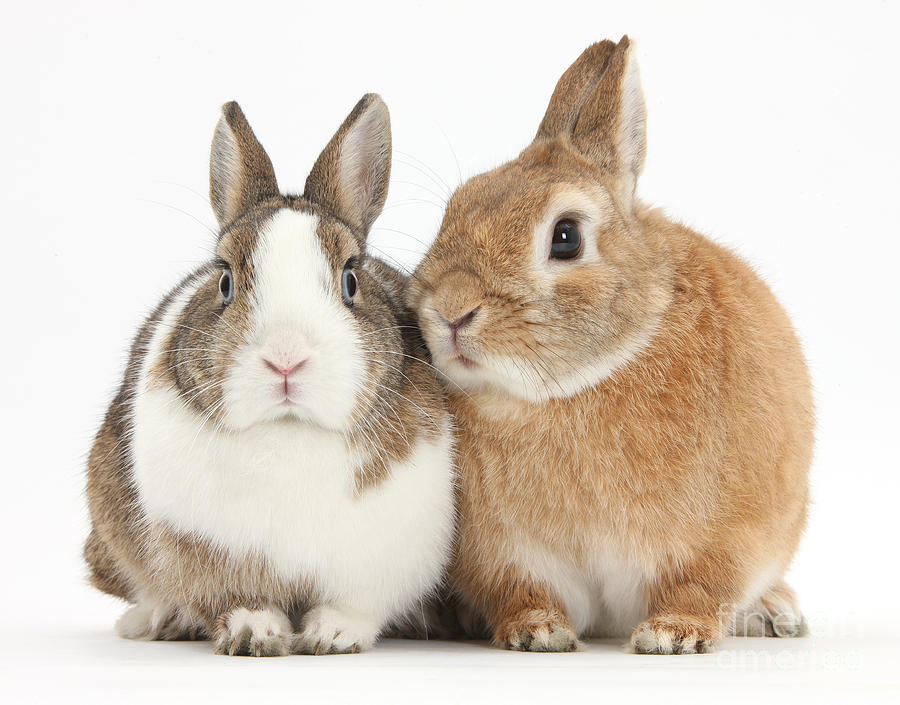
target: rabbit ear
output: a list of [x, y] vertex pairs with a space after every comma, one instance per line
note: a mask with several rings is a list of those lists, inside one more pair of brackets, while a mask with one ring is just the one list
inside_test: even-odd
[[210, 200], [220, 227], [224, 227], [256, 204], [269, 197], [278, 195], [279, 191], [271, 161], [251, 129], [238, 103], [232, 101], [223, 105], [221, 117], [215, 129], [210, 158]]
[[646, 150], [646, 112], [637, 65], [633, 55], [633, 48], [627, 36], [622, 38], [611, 54], [606, 66], [583, 105], [573, 127], [571, 140], [576, 148], [595, 163], [603, 171], [618, 180], [620, 196], [630, 205], [638, 177], [643, 167]]
[[600, 78], [617, 45], [609, 40], [604, 40], [588, 47], [565, 72], [556, 85], [546, 112], [537, 132], [536, 139], [557, 137], [563, 134], [571, 135], [578, 116], [592, 89]]
[[309, 200], [324, 206], [352, 229], [363, 243], [370, 227], [382, 210], [387, 196], [391, 165], [391, 140], [390, 119], [387, 107], [377, 94], [367, 94], [359, 101], [318, 158], [306, 182], [304, 195]]

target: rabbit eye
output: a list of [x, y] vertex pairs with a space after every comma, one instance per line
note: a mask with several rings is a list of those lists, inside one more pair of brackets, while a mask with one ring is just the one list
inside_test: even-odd
[[567, 218], [556, 223], [552, 240], [550, 253], [550, 257], [556, 259], [572, 259], [578, 256], [582, 250], [582, 239], [580, 231], [576, 222]]
[[343, 270], [341, 280], [342, 294], [342, 298], [344, 302], [348, 307], [353, 305], [354, 300], [358, 290], [358, 279], [352, 268], [351, 263], [348, 261]]
[[221, 274], [218, 285], [219, 291], [223, 299], [224, 304], [227, 305], [233, 301], [234, 295], [234, 284], [233, 275], [230, 269], [225, 269]]

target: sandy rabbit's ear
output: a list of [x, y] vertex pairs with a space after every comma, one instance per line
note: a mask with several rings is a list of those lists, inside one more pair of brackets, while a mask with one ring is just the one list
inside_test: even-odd
[[357, 104], [320, 155], [307, 179], [304, 194], [306, 198], [325, 207], [352, 229], [363, 243], [372, 224], [381, 212], [387, 197], [391, 165], [391, 140], [390, 119], [387, 107], [377, 94], [367, 94]]
[[611, 56], [616, 48], [616, 44], [608, 39], [589, 46], [567, 70], [559, 80], [552, 95], [546, 112], [537, 132], [536, 139], [557, 137], [563, 134], [571, 136], [576, 121], [593, 88], [599, 80]]
[[245, 212], [260, 202], [279, 193], [278, 187], [271, 161], [251, 129], [238, 103], [232, 101], [223, 105], [222, 114], [214, 133], [210, 159], [210, 200], [220, 227], [224, 227]]
[[643, 167], [646, 151], [646, 110], [633, 46], [627, 36], [622, 38], [611, 54], [606, 66], [580, 110], [572, 131], [572, 143], [603, 171], [613, 176], [619, 185], [619, 192], [625, 204], [630, 206], [638, 177]]

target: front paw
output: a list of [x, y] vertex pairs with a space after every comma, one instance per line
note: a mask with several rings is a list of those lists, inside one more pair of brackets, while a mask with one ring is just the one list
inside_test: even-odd
[[712, 650], [719, 637], [714, 620], [695, 619], [678, 616], [665, 616], [650, 619], [640, 624], [631, 637], [630, 644], [634, 654], [685, 654], [706, 653]]
[[319, 606], [307, 612], [303, 619], [303, 626], [292, 647], [294, 653], [315, 655], [332, 654], [357, 653], [371, 647], [377, 638], [379, 625], [369, 618], [361, 614], [328, 606]]
[[508, 650], [543, 652], [574, 652], [578, 646], [577, 635], [566, 617], [555, 610], [529, 610], [519, 614], [513, 619], [506, 622], [495, 631], [494, 642]]
[[275, 609], [249, 610], [242, 607], [220, 617], [216, 635], [216, 653], [225, 655], [264, 656], [284, 656], [289, 654], [292, 630], [290, 620], [282, 611]]
[[141, 640], [190, 640], [207, 638], [208, 633], [200, 622], [191, 618], [186, 611], [143, 597], [138, 603], [123, 614], [116, 622], [115, 629], [121, 638]]

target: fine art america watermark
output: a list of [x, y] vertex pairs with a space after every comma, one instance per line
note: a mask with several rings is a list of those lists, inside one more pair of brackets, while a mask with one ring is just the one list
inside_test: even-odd
[[[793, 637], [827, 638], [864, 636], [857, 620], [839, 624], [826, 614], [809, 615], [806, 619], [789, 612], [771, 613], [767, 612], [735, 609], [735, 605], [721, 605], [719, 616], [730, 635], [754, 637], [779, 637], [766, 644], [767, 648], [743, 648], [740, 640], [731, 642], [728, 648], [719, 649], [715, 655], [717, 666], [727, 669], [744, 670], [858, 670], [861, 666], [861, 654], [855, 650], [826, 650], [815, 648], [805, 639], [793, 642]], [[784, 648], [770, 648], [777, 645]]]

